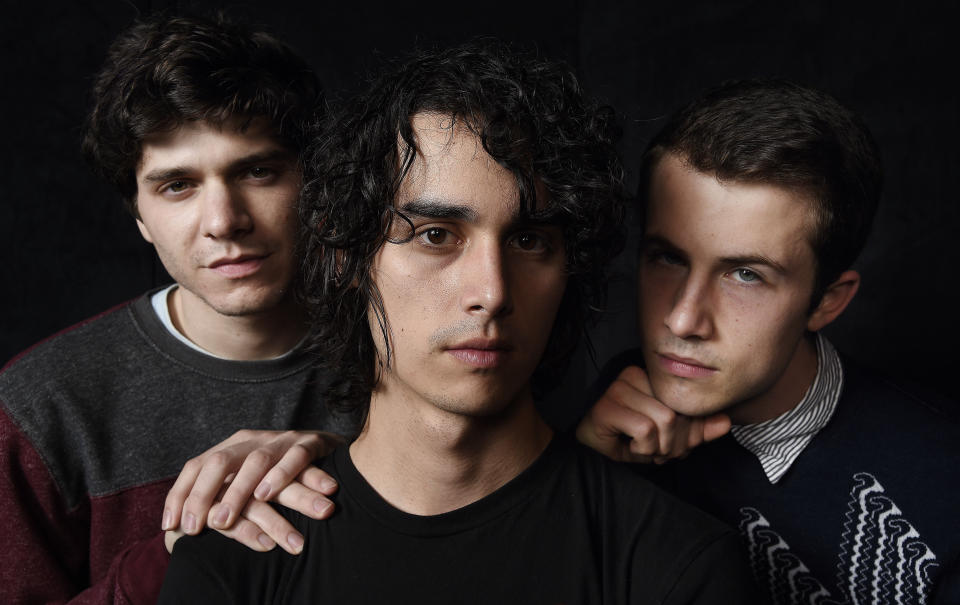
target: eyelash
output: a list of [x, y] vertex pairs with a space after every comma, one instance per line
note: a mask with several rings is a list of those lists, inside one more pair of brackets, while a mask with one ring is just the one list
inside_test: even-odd
[[[757, 284], [766, 283], [762, 274], [755, 270], [747, 267], [738, 267], [726, 272], [725, 275], [730, 276], [738, 283], [743, 284]], [[680, 266], [685, 264], [684, 259], [677, 254], [664, 250], [658, 249], [655, 249], [644, 252], [644, 256], [647, 261], [653, 263], [661, 263], [673, 266]], [[748, 280], [736, 278], [739, 273], [742, 278], [743, 276], [741, 272], [750, 274], [754, 279]]]
[[[184, 179], [179, 179], [177, 180], [171, 181], [161, 186], [158, 191], [162, 194], [169, 193], [175, 195], [179, 195], [191, 187], [191, 183]], [[183, 189], [174, 192], [173, 188], [179, 185], [183, 186]]]
[[739, 283], [747, 284], [762, 283], [765, 281], [761, 275], [761, 274], [756, 271], [746, 267], [739, 267], [728, 272], [728, 274], [734, 276], [741, 272], [748, 273], [755, 278], [750, 280], [734, 279]]
[[[516, 247], [524, 252], [533, 253], [546, 253], [552, 250], [552, 247], [549, 238], [535, 231], [521, 231], [511, 236], [509, 240], [511, 245], [516, 244]], [[451, 231], [443, 227], [429, 226], [416, 230], [413, 237], [420, 245], [428, 249], [434, 250], [438, 250], [451, 244], [447, 242], [439, 243], [428, 242], [427, 238], [431, 232], [442, 232], [445, 236], [445, 241], [448, 237], [457, 239], [455, 245], [461, 243], [461, 240]], [[533, 237], [536, 241], [536, 249], [527, 249], [518, 244], [519, 239], [526, 236]]]

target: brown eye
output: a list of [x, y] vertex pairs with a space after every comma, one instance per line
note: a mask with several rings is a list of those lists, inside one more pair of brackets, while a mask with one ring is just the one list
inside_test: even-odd
[[191, 183], [187, 181], [178, 180], [176, 181], [172, 181], [165, 184], [160, 188], [159, 193], [166, 196], [170, 196], [179, 197], [181, 193], [185, 192], [191, 187]]
[[448, 230], [437, 227], [433, 227], [425, 230], [420, 233], [419, 238], [425, 245], [432, 246], [441, 246], [449, 244], [452, 238], [452, 234]]
[[517, 248], [526, 252], [538, 252], [547, 249], [547, 243], [544, 237], [539, 234], [532, 232], [524, 232], [516, 235], [513, 239], [512, 244]]

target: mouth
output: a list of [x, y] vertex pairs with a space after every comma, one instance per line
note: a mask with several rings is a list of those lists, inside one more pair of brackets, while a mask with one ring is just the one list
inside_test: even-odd
[[467, 340], [444, 348], [445, 352], [466, 365], [481, 369], [491, 369], [503, 364], [507, 356], [513, 349], [506, 341], [499, 339], [480, 339]]
[[222, 258], [216, 260], [208, 264], [207, 268], [212, 270], [227, 278], [236, 279], [246, 277], [255, 273], [259, 270], [268, 255], [258, 255], [248, 254], [234, 257]]
[[710, 376], [716, 373], [718, 370], [695, 359], [660, 353], [656, 353], [656, 357], [659, 367], [671, 375], [683, 378], [701, 378]]

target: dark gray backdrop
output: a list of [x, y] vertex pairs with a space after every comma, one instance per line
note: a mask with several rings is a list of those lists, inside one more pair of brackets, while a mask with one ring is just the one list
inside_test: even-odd
[[[708, 86], [733, 77], [780, 76], [825, 89], [865, 117], [882, 148], [886, 170], [885, 194], [872, 239], [859, 264], [865, 280], [856, 301], [829, 333], [840, 348], [865, 363], [935, 387], [957, 397], [955, 344], [960, 333], [954, 318], [958, 300], [954, 285], [959, 254], [955, 241], [960, 219], [953, 189], [958, 136], [953, 14], [946, 7], [932, 2], [844, 3], [813, 1], [784, 4], [742, 0], [677, 2], [452, 2], [436, 6], [395, 2], [216, 1], [162, 2], [111, 0], [50, 4], [3, 1], [2, 34], [3, 171], [0, 204], [0, 364], [39, 339], [138, 294], [168, 279], [110, 189], [95, 180], [78, 153], [79, 127], [88, 105], [87, 88], [110, 40], [139, 13], [157, 9], [226, 7], [231, 13], [263, 25], [291, 43], [317, 70], [334, 99], [356, 90], [369, 70], [414, 45], [491, 35], [539, 48], [544, 55], [568, 61], [580, 74], [587, 88], [616, 107], [625, 119], [623, 149], [631, 186], [635, 186], [638, 155], [667, 113]], [[600, 362], [633, 342], [632, 254], [617, 263], [622, 277], [613, 284], [609, 317], [592, 332]], [[591, 363], [583, 355], [574, 362], [566, 390], [573, 391], [595, 374]]]

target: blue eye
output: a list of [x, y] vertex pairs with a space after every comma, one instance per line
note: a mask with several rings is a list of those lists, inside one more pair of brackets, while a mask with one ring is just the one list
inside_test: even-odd
[[738, 268], [733, 271], [733, 273], [736, 277], [738, 281], [749, 283], [758, 281], [762, 281], [760, 277], [756, 272], [746, 268]]

